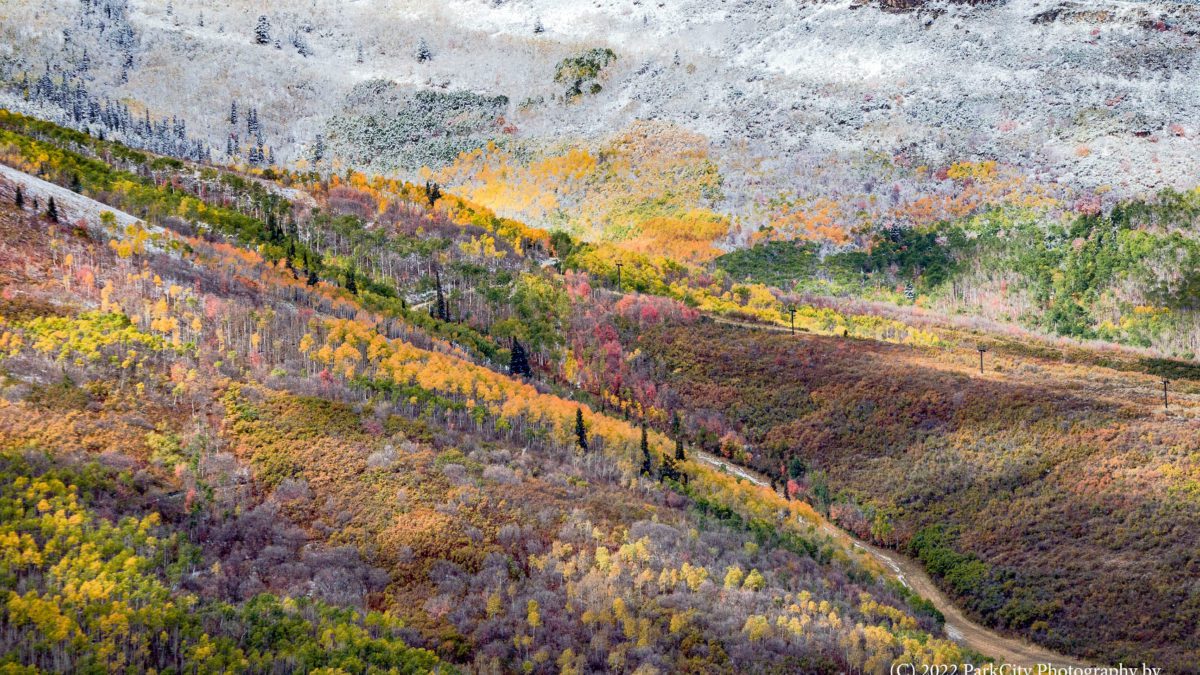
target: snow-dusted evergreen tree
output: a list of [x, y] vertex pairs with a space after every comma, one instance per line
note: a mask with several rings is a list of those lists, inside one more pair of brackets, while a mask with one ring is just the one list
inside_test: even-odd
[[231, 102], [229, 117], [229, 121], [231, 126], [236, 126], [238, 123], [238, 108], [236, 99]]
[[312, 160], [314, 163], [318, 163], [324, 159], [325, 151], [325, 144], [322, 135], [318, 134], [313, 145], [312, 156]]
[[357, 45], [356, 56], [356, 63], [362, 64], [364, 61], [364, 50], [363, 45], [360, 41]]
[[255, 39], [255, 43], [259, 45], [266, 45], [271, 43], [271, 38], [270, 34], [271, 28], [270, 23], [266, 15], [260, 15], [257, 21], [257, 24], [254, 30]]
[[247, 130], [249, 135], [253, 136], [257, 136], [260, 128], [257, 109], [253, 107], [249, 109], [247, 116]]
[[431, 60], [433, 56], [433, 54], [426, 41], [422, 37], [419, 41], [417, 49], [415, 53], [416, 60], [421, 63]]
[[292, 43], [293, 45], [301, 56], [306, 57], [311, 56], [313, 52], [306, 39], [301, 33], [296, 33], [293, 37]]
[[102, 100], [93, 95], [79, 72], [48, 68], [41, 76], [35, 79], [28, 75], [20, 78], [26, 82], [25, 96], [30, 103], [56, 108], [62, 112], [58, 120], [74, 128], [88, 132], [103, 140], [110, 135], [129, 146], [199, 162], [212, 155], [208, 145], [198, 139], [188, 138], [187, 119], [177, 116], [154, 121], [148, 109], [142, 118], [136, 119], [130, 114], [127, 106], [109, 99]]
[[536, 34], [542, 34], [545, 30], [544, 26], [540, 17], [537, 17], [534, 24], [533, 31]]
[[133, 55], [132, 51], [126, 51], [122, 63], [122, 68], [119, 82], [124, 83], [128, 82], [129, 76], [129, 72], [133, 69], [134, 63]]

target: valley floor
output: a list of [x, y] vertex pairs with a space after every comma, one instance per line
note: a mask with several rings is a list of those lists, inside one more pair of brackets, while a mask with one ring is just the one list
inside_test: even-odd
[[[1000, 663], [1032, 668], [1045, 664], [1059, 669], [1071, 666], [1086, 667], [1092, 664], [1059, 654], [1013, 637], [1006, 636], [969, 619], [958, 606], [941, 591], [920, 562], [895, 551], [883, 549], [858, 539], [851, 534], [825, 521], [823, 530], [840, 541], [866, 552], [876, 560], [902, 584], [930, 601], [945, 617], [945, 629], [948, 636], [960, 644], [995, 659]], [[759, 472], [707, 453], [697, 452], [696, 458], [758, 486], [769, 487], [769, 480]]]

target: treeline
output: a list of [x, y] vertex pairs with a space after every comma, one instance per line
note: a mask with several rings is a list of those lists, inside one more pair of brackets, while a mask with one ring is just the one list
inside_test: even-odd
[[807, 292], [890, 301], [973, 315], [1074, 338], [1107, 340], [1140, 347], [1150, 347], [1187, 360], [1200, 351], [1200, 246], [1193, 232], [1200, 215], [1200, 192], [1165, 190], [1152, 198], [1119, 203], [1106, 213], [1082, 213], [1056, 222], [1037, 212], [998, 206], [968, 217], [919, 228], [880, 228], [872, 231], [862, 249], [827, 249], [813, 242], [769, 241], [715, 259], [714, 268], [736, 279], [758, 281]]

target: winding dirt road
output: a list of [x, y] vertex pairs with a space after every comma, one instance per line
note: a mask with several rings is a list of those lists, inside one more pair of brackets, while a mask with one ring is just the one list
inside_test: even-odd
[[[1002, 663], [1032, 668], [1040, 664], [1048, 664], [1057, 667], [1085, 667], [1092, 664], [1059, 654], [1019, 639], [1002, 635], [969, 619], [936, 585], [920, 563], [894, 551], [883, 549], [859, 540], [825, 520], [821, 529], [832, 537], [869, 555], [883, 565], [899, 582], [930, 601], [945, 617], [945, 629], [948, 637], [957, 643], [991, 657]], [[693, 451], [694, 456], [701, 461], [726, 471], [759, 486], [769, 487], [769, 482], [762, 474], [706, 453]]]

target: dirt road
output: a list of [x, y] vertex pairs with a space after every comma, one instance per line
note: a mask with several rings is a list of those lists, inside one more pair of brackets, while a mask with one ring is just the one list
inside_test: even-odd
[[[868, 554], [888, 569], [897, 580], [931, 602], [945, 617], [945, 629], [948, 637], [958, 643], [1007, 664], [1032, 667], [1042, 663], [1059, 667], [1073, 666], [1084, 667], [1091, 664], [1058, 654], [1019, 639], [1005, 636], [970, 620], [936, 585], [919, 562], [894, 551], [883, 549], [861, 541], [825, 521], [822, 529], [831, 536]], [[694, 452], [694, 456], [701, 461], [725, 470], [756, 485], [769, 486], [769, 481], [762, 475], [756, 472], [703, 452]]]

